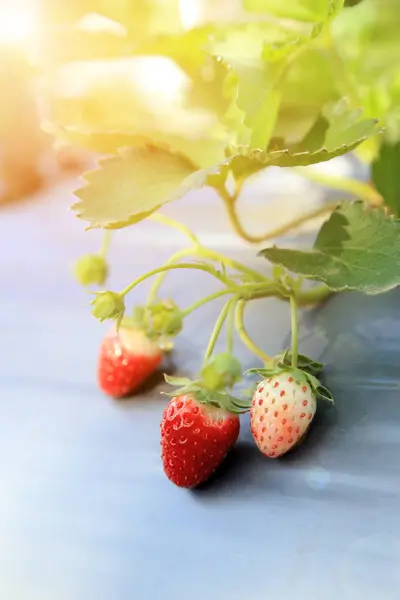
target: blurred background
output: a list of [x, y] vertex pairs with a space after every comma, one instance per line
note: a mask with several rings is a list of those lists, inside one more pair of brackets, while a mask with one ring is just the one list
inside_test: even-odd
[[[88, 160], [88, 153], [66, 143], [55, 142], [45, 125], [49, 113], [44, 98], [49, 98], [48, 79], [52, 74], [54, 83], [55, 71], [53, 67], [60, 57], [55, 57], [53, 53], [62, 52], [68, 44], [62, 37], [70, 24], [86, 32], [105, 32], [118, 38], [123, 27], [110, 20], [91, 11], [91, 1], [35, 0], [0, 0], [0, 84], [2, 92], [0, 99], [0, 205], [26, 197], [59, 178], [82, 170]], [[110, 67], [110, 61], [98, 61], [89, 63], [70, 61], [67, 66], [57, 70], [57, 80], [58, 92], [65, 97], [73, 97], [92, 86], [100, 86], [111, 69], [120, 86], [127, 88], [132, 75], [130, 66], [122, 60], [119, 68]], [[233, 18], [242, 11], [240, 0], [180, 0], [176, 5], [178, 16], [185, 28], [211, 20], [229, 17]], [[166, 89], [166, 82], [171, 103], [181, 83], [178, 72], [155, 57], [143, 66], [139, 65], [132, 77], [139, 76], [142, 97], [156, 98], [155, 92]], [[160, 7], [160, 22], [162, 17], [162, 1], [156, 0]], [[106, 103], [108, 99], [106, 94], [102, 97]]]
[[[167, 36], [215, 21], [223, 22], [265, 19], [265, 15], [244, 12], [242, 0], [0, 0], [0, 205], [24, 198], [57, 180], [81, 173], [92, 159], [89, 136], [97, 132], [135, 133], [156, 140], [186, 140], [188, 136], [203, 135], [214, 126], [218, 111], [212, 104], [213, 90], [196, 86], [173, 59], [157, 56], [157, 41], [153, 47], [148, 40], [160, 34]], [[396, 142], [400, 136], [400, 71], [398, 63], [399, 0], [346, 0], [347, 8], [333, 23], [332, 32], [337, 48], [330, 55], [325, 44], [317, 44], [289, 69], [284, 87], [284, 98], [274, 134], [293, 144], [310, 130], [322, 105], [345, 96], [357, 107], [362, 105], [365, 117], [378, 117], [384, 126], [386, 139]], [[357, 156], [369, 163], [378, 149], [380, 138], [376, 136], [357, 149]]]

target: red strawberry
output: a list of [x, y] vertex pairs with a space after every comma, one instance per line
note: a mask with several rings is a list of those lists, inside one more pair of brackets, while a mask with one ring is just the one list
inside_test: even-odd
[[224, 409], [197, 401], [195, 394], [188, 394], [173, 397], [164, 411], [161, 423], [161, 435], [162, 457], [164, 470], [168, 478], [178, 486], [187, 488], [194, 487], [206, 481], [223, 461], [227, 453], [235, 443], [239, 435], [240, 423], [238, 415]]
[[162, 361], [163, 354], [157, 343], [149, 339], [143, 331], [134, 328], [122, 327], [117, 331], [113, 330], [104, 338], [101, 344], [98, 362], [98, 383], [103, 392], [110, 396], [117, 398], [123, 397], [133, 392], [155, 371]]
[[258, 385], [253, 397], [250, 413], [251, 430], [256, 444], [262, 453], [273, 458], [281, 456], [290, 450], [305, 434], [316, 412], [316, 393], [304, 376], [296, 377], [296, 371], [283, 371], [264, 380]]

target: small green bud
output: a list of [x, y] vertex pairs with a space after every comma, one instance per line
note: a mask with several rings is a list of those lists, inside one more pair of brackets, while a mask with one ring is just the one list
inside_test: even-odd
[[242, 370], [241, 363], [235, 357], [228, 353], [221, 353], [211, 357], [203, 366], [201, 373], [202, 378], [207, 388], [214, 390], [220, 390], [233, 387], [242, 377]]
[[74, 267], [74, 273], [75, 277], [79, 283], [85, 286], [96, 285], [103, 285], [107, 279], [108, 273], [108, 265], [104, 258], [99, 255], [93, 254], [87, 254], [77, 260]]
[[120, 323], [124, 315], [125, 309], [124, 297], [118, 293], [110, 291], [97, 292], [94, 299], [91, 303], [93, 307], [92, 314], [101, 321], [110, 319], [113, 320], [117, 320], [118, 324]]

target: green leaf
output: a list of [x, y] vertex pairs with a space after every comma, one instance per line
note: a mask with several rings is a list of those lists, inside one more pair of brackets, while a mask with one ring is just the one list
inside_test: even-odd
[[120, 151], [117, 156], [99, 161], [99, 169], [85, 174], [86, 185], [74, 193], [80, 200], [73, 207], [78, 217], [90, 223], [91, 227], [120, 228], [138, 222], [160, 208], [163, 204], [182, 197], [192, 189], [203, 186], [209, 173], [207, 170], [197, 170], [196, 166], [184, 156], [159, 147], [147, 145]]
[[[43, 28], [43, 36], [41, 40], [41, 50], [44, 61], [57, 62], [98, 58], [111, 58], [129, 56], [142, 44], [146, 44], [159, 35], [173, 35], [183, 31], [180, 15], [180, 7], [179, 0], [100, 0], [78, 2], [74, 0], [69, 2], [53, 0], [45, 0], [43, 14], [49, 26]], [[106, 27], [99, 28], [92, 22], [88, 28], [82, 19], [87, 19], [89, 14], [104, 17], [109, 20]]]
[[263, 12], [283, 18], [311, 22], [318, 22], [326, 20], [343, 7], [343, 1], [333, 0], [287, 0], [283, 1], [279, 0], [244, 0], [244, 5], [247, 10], [255, 12]]
[[289, 167], [306, 166], [330, 160], [334, 158], [348, 153], [358, 146], [365, 138], [353, 142], [353, 143], [347, 146], [342, 146], [331, 151], [324, 148], [313, 152], [301, 151], [303, 152], [292, 152], [290, 149], [268, 152], [253, 150], [247, 147], [242, 147], [230, 148], [229, 152], [232, 153], [229, 160], [230, 168], [236, 179], [245, 178], [269, 166]]
[[[385, 128], [384, 137], [387, 142], [394, 143], [400, 139], [400, 85], [398, 51], [398, 33], [400, 25], [400, 12], [398, 8], [398, 0], [367, 0], [350, 9], [343, 11], [333, 24], [332, 32], [339, 63], [345, 65], [345, 69], [337, 71], [337, 84], [342, 93], [357, 99], [364, 109], [364, 115], [379, 118]], [[379, 140], [374, 140], [360, 149], [365, 157], [375, 156], [379, 150]]]
[[[160, 36], [146, 41], [135, 48], [130, 61], [110, 61], [106, 70], [102, 66], [71, 96], [65, 95], [57, 77], [49, 85], [50, 90], [48, 98], [51, 122], [46, 124], [47, 130], [58, 136], [61, 140], [103, 153], [115, 153], [118, 148], [136, 145], [148, 141], [155, 145], [162, 145], [184, 154], [201, 168], [221, 163], [225, 157], [224, 150], [226, 145], [234, 141], [226, 123], [222, 122], [230, 101], [225, 94], [227, 67], [209, 56], [202, 48], [209, 35], [207, 28], [201, 28], [178, 35]], [[164, 76], [157, 77], [156, 67], [164, 70]]]
[[268, 248], [259, 253], [267, 259], [307, 278], [324, 282], [334, 291], [356, 290], [372, 295], [388, 291], [400, 284], [400, 221], [386, 215], [385, 209], [365, 207], [362, 202], [358, 202], [344, 204], [334, 211], [328, 221], [322, 226], [312, 251], [308, 252], [275, 248]]
[[248, 146], [229, 146], [226, 151], [229, 158], [229, 166], [236, 179], [245, 178], [269, 166], [289, 167], [306, 166], [327, 161], [351, 151], [371, 136], [381, 132], [376, 121], [368, 119], [361, 119], [357, 120], [358, 112], [347, 110], [345, 101], [327, 108], [326, 113], [329, 118], [321, 117], [302, 141], [290, 148], [266, 151], [254, 149]]
[[372, 179], [375, 186], [384, 199], [386, 204], [396, 216], [400, 216], [400, 140], [395, 144], [391, 144], [385, 143], [381, 146], [379, 155], [372, 165]]
[[301, 39], [300, 34], [274, 24], [266, 23], [249, 23], [229, 28], [215, 35], [207, 45], [207, 50], [230, 68], [226, 91], [233, 99], [226, 119], [237, 132], [239, 142], [250, 145], [251, 147], [265, 149], [271, 139], [277, 120], [281, 103], [280, 83], [290, 56], [309, 38]]
[[325, 139], [325, 148], [329, 151], [333, 151], [339, 147], [349, 145], [355, 140], [361, 139], [365, 139], [377, 133], [377, 119], [361, 119], [362, 113], [362, 109], [356, 110], [349, 110], [347, 99], [343, 99], [337, 103], [329, 104], [323, 112], [330, 124], [326, 132]]
[[[170, 135], [154, 132], [149, 138], [134, 133], [113, 131], [98, 132], [80, 127], [68, 127], [58, 126], [52, 123], [46, 123], [44, 130], [53, 135], [63, 142], [102, 154], [117, 154], [120, 149], [151, 143], [162, 146], [176, 152], [183, 154], [200, 168], [207, 168], [220, 163], [225, 159], [225, 141], [220, 139], [204, 138], [192, 139], [185, 137]], [[220, 178], [219, 174], [211, 174], [210, 177]]]

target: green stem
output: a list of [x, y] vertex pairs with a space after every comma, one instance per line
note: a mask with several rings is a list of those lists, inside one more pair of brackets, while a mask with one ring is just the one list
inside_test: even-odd
[[239, 300], [236, 305], [235, 316], [235, 323], [236, 329], [243, 343], [250, 351], [261, 359], [265, 364], [271, 362], [271, 357], [266, 354], [262, 349], [257, 346], [255, 342], [251, 339], [246, 330], [244, 324], [244, 311], [246, 303], [244, 300]]
[[318, 172], [314, 169], [310, 168], [298, 167], [293, 169], [294, 171], [305, 178], [311, 181], [325, 186], [334, 189], [349, 193], [366, 202], [374, 206], [379, 206], [383, 204], [384, 200], [377, 190], [368, 184], [359, 181], [351, 178], [340, 177]]
[[319, 303], [327, 299], [335, 293], [328, 287], [324, 284], [311, 288], [312, 289], [299, 292], [296, 294], [296, 298], [298, 307], [303, 307]]
[[[165, 271], [160, 273], [151, 286], [147, 301], [148, 306], [152, 305], [155, 301], [157, 296], [158, 290], [162, 283], [166, 275], [167, 271]], [[167, 266], [183, 258], [193, 254], [196, 248], [190, 247], [176, 252], [169, 258], [165, 265]]]
[[253, 235], [248, 233], [244, 228], [239, 218], [236, 207], [236, 196], [230, 196], [225, 189], [225, 193], [220, 193], [226, 205], [227, 211], [232, 225], [236, 233], [243, 239], [251, 243], [260, 243], [280, 236], [302, 225], [307, 222], [330, 212], [335, 209], [338, 203], [337, 201], [325, 204], [305, 213], [299, 217], [295, 218], [280, 226], [260, 235]]
[[218, 252], [213, 251], [206, 248], [202, 247], [201, 251], [201, 255], [211, 260], [218, 261], [225, 264], [225, 266], [235, 269], [240, 272], [249, 276], [250, 279], [265, 283], [271, 281], [266, 277], [260, 273], [248, 267], [237, 261]]
[[227, 324], [227, 352], [230, 354], [234, 353], [233, 352], [233, 340], [235, 324], [235, 302], [231, 301]]
[[102, 242], [99, 253], [100, 256], [105, 259], [108, 253], [111, 239], [111, 231], [109, 230], [105, 230], [104, 233]]
[[189, 269], [200, 270], [209, 273], [225, 285], [232, 286], [235, 290], [238, 286], [230, 280], [211, 267], [194, 263], [180, 263], [178, 264], [167, 264], [157, 268], [139, 277], [121, 291], [120, 294], [123, 297], [129, 293], [135, 287], [147, 279], [157, 274], [176, 269]]
[[215, 345], [227, 316], [231, 306], [232, 300], [233, 299], [229, 299], [225, 304], [216, 322], [209, 341], [205, 354], [204, 359], [204, 363], [209, 359], [213, 352]]
[[149, 217], [154, 221], [172, 227], [178, 230], [188, 237], [193, 243], [198, 244], [199, 242], [198, 237], [191, 231], [189, 227], [171, 218], [166, 216], [159, 213], [154, 213]]
[[[251, 279], [266, 284], [270, 282], [269, 279], [256, 271], [220, 253], [207, 249], [200, 245], [196, 245], [191, 247], [183, 249], [173, 254], [166, 263], [167, 265], [172, 264], [178, 260], [191, 255], [210, 260], [221, 262], [226, 266], [234, 269], [246, 275]], [[151, 288], [148, 296], [147, 303], [149, 305], [153, 304], [157, 296], [158, 291], [164, 280], [166, 273], [161, 273], [155, 280]]]
[[291, 354], [292, 358], [291, 359], [291, 363], [293, 368], [297, 368], [298, 356], [298, 325], [297, 304], [295, 296], [290, 296], [291, 318], [292, 342]]
[[201, 299], [194, 303], [184, 310], [182, 312], [182, 316], [185, 317], [192, 313], [198, 308], [207, 303], [232, 292], [231, 290], [226, 289], [219, 291], [209, 295]]

